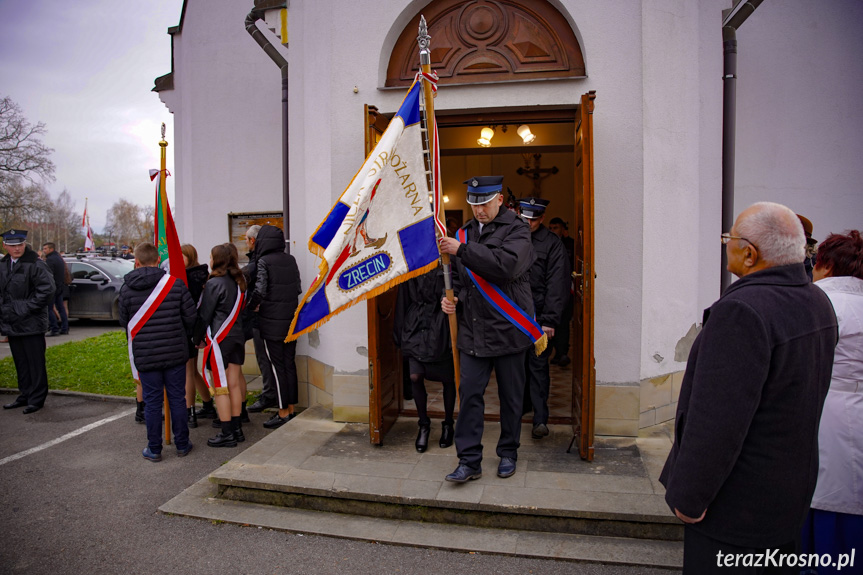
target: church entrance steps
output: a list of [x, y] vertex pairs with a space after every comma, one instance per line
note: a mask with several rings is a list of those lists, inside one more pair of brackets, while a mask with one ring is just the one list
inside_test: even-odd
[[682, 559], [682, 526], [666, 507], [661, 486], [655, 481], [671, 443], [667, 427], [650, 428], [639, 438], [598, 438], [595, 462], [587, 463], [565, 452], [570, 436], [568, 426], [552, 426], [552, 435], [539, 441], [530, 438], [530, 425], [524, 426], [516, 476], [506, 479], [496, 477], [497, 458], [494, 447], [499, 429], [497, 424], [486, 423], [483, 478], [460, 486], [442, 480], [458, 464], [454, 447], [442, 450], [436, 445], [441, 423], [434, 422], [429, 451], [420, 455], [414, 448], [416, 420], [399, 420], [380, 448], [369, 444], [367, 426], [332, 422], [329, 410], [314, 406], [160, 508], [163, 512], [299, 532], [409, 545], [609, 563], [680, 567]]

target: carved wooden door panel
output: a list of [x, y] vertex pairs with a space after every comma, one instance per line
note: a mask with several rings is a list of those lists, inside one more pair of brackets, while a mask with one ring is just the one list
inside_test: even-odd
[[[382, 445], [384, 437], [397, 418], [402, 406], [402, 363], [401, 352], [394, 344], [392, 335], [398, 285], [381, 295], [368, 299], [367, 305], [369, 367], [369, 408], [370, 440], [372, 444]], [[365, 155], [367, 156], [378, 142], [388, 123], [388, 119], [377, 111], [377, 107], [365, 105]]]
[[581, 96], [581, 103], [576, 120], [575, 149], [575, 229], [571, 231], [574, 239], [574, 268], [573, 275], [575, 290], [573, 313], [574, 337], [573, 341], [572, 400], [573, 443], [577, 442], [580, 456], [587, 461], [592, 461], [594, 454], [595, 386], [595, 364], [593, 343], [594, 321], [594, 213], [593, 208], [594, 186], [593, 157], [593, 118], [595, 91]]

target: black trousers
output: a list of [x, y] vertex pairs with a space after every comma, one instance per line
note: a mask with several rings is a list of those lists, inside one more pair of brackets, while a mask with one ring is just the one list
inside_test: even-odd
[[289, 405], [294, 405], [298, 403], [298, 379], [295, 361], [296, 341], [285, 343], [284, 341], [263, 339], [263, 343], [267, 357], [271, 363], [277, 394], [279, 409], [287, 409]]
[[253, 341], [256, 358], [262, 378], [262, 391], [260, 396], [268, 400], [276, 401], [278, 394], [275, 383], [272, 366], [266, 352], [263, 339], [258, 328], [253, 328]]
[[[782, 567], [772, 564], [780, 562], [780, 554], [796, 554], [797, 544], [793, 541], [770, 549], [743, 547], [721, 542], [698, 532], [687, 524], [684, 531], [684, 562], [683, 575], [799, 575], [800, 567], [789, 567], [785, 556]], [[773, 557], [773, 561], [767, 558]]]
[[567, 302], [562, 314], [562, 319], [555, 333], [555, 337], [551, 339], [550, 344], [556, 350], [555, 357], [559, 358], [568, 354], [570, 345], [570, 327], [573, 311], [573, 294], [568, 294]]
[[526, 376], [525, 405], [529, 402], [533, 409], [533, 424], [547, 424], [549, 415], [548, 404], [550, 385], [549, 359], [554, 349], [550, 342], [546, 349], [540, 356], [536, 356], [533, 350], [529, 350], [526, 354]]
[[48, 394], [48, 382], [45, 357], [46, 343], [44, 334], [23, 336], [8, 336], [10, 348], [17, 373], [18, 386], [20, 394], [19, 398], [26, 400], [28, 405], [42, 407]]
[[517, 460], [517, 450], [520, 444], [522, 405], [525, 383], [525, 350], [517, 353], [495, 357], [481, 358], [460, 352], [460, 409], [455, 429], [455, 443], [460, 463], [474, 469], [480, 469], [483, 449], [482, 442], [484, 423], [484, 394], [493, 368], [497, 381], [500, 406], [500, 420], [501, 432], [496, 452], [499, 457], [509, 457]]

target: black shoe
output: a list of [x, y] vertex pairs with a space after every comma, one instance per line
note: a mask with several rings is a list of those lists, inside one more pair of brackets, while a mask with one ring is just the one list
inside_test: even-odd
[[22, 414], [28, 414], [33, 413], [38, 411], [43, 407], [41, 406], [29, 405], [23, 410]]
[[246, 439], [243, 432], [242, 428], [238, 428], [234, 430], [234, 436], [237, 442], [240, 443], [245, 441]]
[[445, 481], [460, 483], [464, 483], [470, 480], [480, 479], [482, 475], [481, 469], [475, 470], [467, 466], [468, 465], [459, 464], [455, 471], [445, 477]]
[[218, 417], [215, 407], [214, 409], [213, 400], [208, 402], [204, 402], [202, 408], [196, 410], [195, 413], [198, 418], [205, 419], [218, 419]]
[[60, 332], [58, 331], [53, 331], [46, 334], [46, 337], [55, 337], [60, 335]]
[[61, 330], [60, 333], [60, 335], [67, 335], [69, 334], [69, 330]]
[[135, 422], [143, 425], [145, 422], [145, 416], [144, 412], [145, 402], [136, 402], [137, 406], [136, 405]]
[[439, 443], [440, 448], [447, 448], [452, 446], [454, 437], [454, 429], [452, 423], [442, 422], [442, 431]]
[[251, 421], [246, 410], [245, 410], [241, 412], [240, 418], [240, 422], [243, 423], [250, 423]]
[[294, 412], [285, 417], [280, 417], [277, 412], [273, 417], [264, 423], [262, 427], [269, 429], [275, 429], [280, 427], [291, 420], [295, 416]]
[[532, 437], [535, 439], [540, 439], [549, 435], [549, 430], [546, 424], [543, 423], [533, 424], [532, 433]]
[[177, 456], [180, 457], [184, 457], [190, 453], [193, 448], [193, 444], [190, 441], [185, 449], [177, 449]]
[[565, 367], [569, 365], [571, 363], [571, 359], [567, 356], [563, 355], [560, 359], [557, 364], [561, 367]]
[[515, 474], [516, 468], [516, 460], [512, 458], [506, 457], [502, 457], [499, 465], [497, 475], [502, 478], [506, 478], [511, 476]]
[[418, 434], [416, 439], [415, 446], [417, 452], [422, 453], [426, 451], [428, 447], [428, 443], [430, 432], [430, 424], [420, 424]]
[[194, 407], [189, 407], [191, 408], [187, 408], [187, 414], [188, 418], [187, 420], [189, 428], [197, 428], [198, 426], [197, 418], [196, 416]]
[[150, 448], [146, 447], [142, 452], [143, 457], [148, 460], [152, 462], [160, 462], [162, 459], [161, 453], [156, 453], [152, 452]]
[[275, 407], [277, 406], [277, 401], [259, 397], [252, 405], [247, 408], [247, 411], [253, 413], [257, 413], [261, 412], [265, 409]]
[[14, 409], [26, 406], [28, 405], [26, 399], [19, 398], [14, 401], [10, 403], [3, 405], [3, 409]]
[[215, 436], [207, 440], [207, 444], [211, 447], [237, 447], [237, 442], [234, 433], [220, 433]]
[[211, 427], [217, 429], [221, 429], [222, 427], [221, 421], [217, 418], [215, 419], [214, 419], [211, 425]]

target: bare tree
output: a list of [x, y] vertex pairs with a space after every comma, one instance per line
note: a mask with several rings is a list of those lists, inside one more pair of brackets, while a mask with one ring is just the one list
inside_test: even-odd
[[51, 208], [52, 204], [50, 195], [41, 185], [28, 182], [20, 178], [3, 179], [0, 175], [0, 228], [15, 227], [25, 227], [27, 223], [45, 220], [45, 215]]
[[19, 106], [7, 96], [0, 100], [0, 173], [10, 176], [19, 176], [33, 183], [37, 178], [53, 181], [54, 165], [49, 156], [54, 151], [42, 142], [41, 138], [46, 132], [45, 124], [39, 122], [35, 125], [31, 125], [25, 117]]
[[146, 223], [145, 214], [145, 209], [125, 199], [120, 199], [115, 202], [107, 212], [105, 231], [115, 243], [133, 246], [148, 238], [147, 232], [152, 233]]

